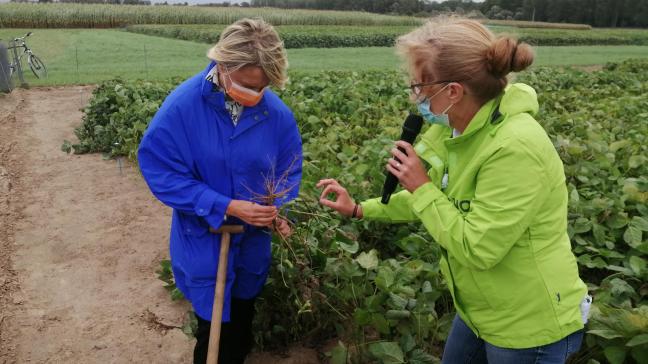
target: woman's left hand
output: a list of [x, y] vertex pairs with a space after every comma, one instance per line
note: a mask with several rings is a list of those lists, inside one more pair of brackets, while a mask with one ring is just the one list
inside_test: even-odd
[[430, 181], [426, 171], [422, 163], [411, 144], [401, 140], [396, 142], [396, 146], [402, 148], [407, 152], [405, 154], [395, 147], [391, 151], [394, 158], [389, 159], [386, 169], [396, 177], [397, 177], [401, 185], [412, 194], [420, 186]]
[[290, 237], [292, 234], [292, 229], [289, 222], [286, 220], [282, 218], [278, 217], [275, 221], [275, 225], [274, 226], [275, 230], [281, 237], [286, 238]]

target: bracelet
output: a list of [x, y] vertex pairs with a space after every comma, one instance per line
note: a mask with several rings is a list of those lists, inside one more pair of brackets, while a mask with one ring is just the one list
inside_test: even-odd
[[355, 218], [357, 217], [358, 207], [359, 209], [359, 204], [356, 203], [353, 210], [352, 216], [350, 217]]

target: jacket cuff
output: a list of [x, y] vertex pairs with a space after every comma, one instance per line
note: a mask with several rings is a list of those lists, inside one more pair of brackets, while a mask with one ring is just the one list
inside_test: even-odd
[[427, 182], [419, 187], [414, 191], [412, 200], [414, 201], [412, 207], [416, 214], [418, 215], [433, 202], [441, 198], [445, 198], [445, 194], [438, 189], [432, 182]]
[[224, 221], [227, 209], [232, 199], [208, 188], [202, 194], [195, 205], [195, 210], [196, 215], [204, 218], [213, 229], [218, 229]]
[[380, 216], [381, 207], [380, 205], [381, 203], [379, 198], [372, 199], [360, 202], [360, 205], [362, 209], [363, 219], [373, 219], [378, 216]]

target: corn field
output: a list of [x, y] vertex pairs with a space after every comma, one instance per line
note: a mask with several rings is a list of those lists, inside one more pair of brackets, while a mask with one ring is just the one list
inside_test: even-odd
[[87, 4], [38, 4], [13, 3], [9, 4], [0, 4], [0, 27], [16, 28], [113, 28], [133, 24], [229, 24], [241, 18], [250, 17], [261, 17], [274, 25], [419, 25], [423, 20], [408, 17], [381, 15], [359, 12], [324, 11], [260, 8], [173, 6], [150, 6]]

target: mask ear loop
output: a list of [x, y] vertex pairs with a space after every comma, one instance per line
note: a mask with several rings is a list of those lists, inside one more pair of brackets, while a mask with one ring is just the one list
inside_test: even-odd
[[439, 94], [451, 84], [449, 83], [448, 83], [433, 95], [428, 98], [430, 100]]
[[[431, 107], [431, 99], [438, 95], [439, 94], [446, 88], [451, 84], [449, 83], [442, 88], [433, 95], [429, 97], [422, 100], [421, 102], [423, 102], [427, 101], [430, 109]], [[447, 112], [454, 104], [451, 103], [442, 113], [443, 114], [447, 113]]]

